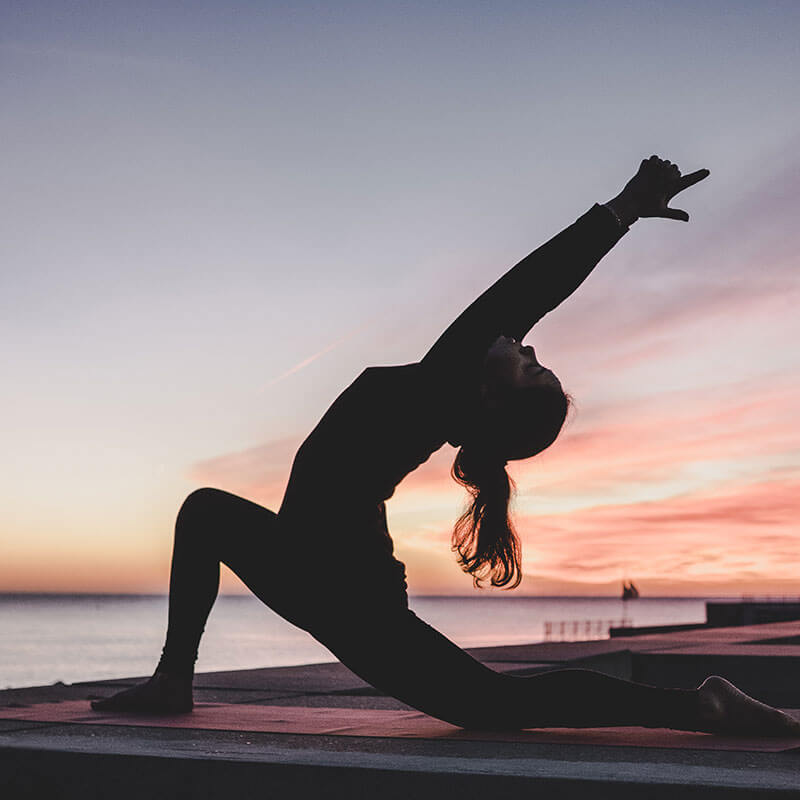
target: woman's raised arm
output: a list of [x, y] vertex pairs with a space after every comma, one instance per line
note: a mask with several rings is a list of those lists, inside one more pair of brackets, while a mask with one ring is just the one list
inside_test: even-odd
[[471, 304], [442, 334], [422, 360], [422, 364], [444, 375], [456, 376], [480, 365], [490, 345], [501, 334], [521, 340], [538, 320], [572, 294], [638, 217], [651, 216], [688, 220], [686, 212], [668, 207], [668, 202], [674, 195], [706, 177], [709, 170], [701, 170], [683, 177], [677, 166], [653, 156], [642, 162], [637, 173], [614, 199], [603, 205], [596, 204], [572, 224], [520, 261]]
[[539, 319], [574, 292], [601, 259], [628, 229], [608, 208], [596, 204], [575, 222], [521, 260], [482, 294], [450, 325], [424, 357], [421, 362], [441, 374], [461, 374], [473, 367], [479, 367], [490, 345], [502, 334], [521, 340]]

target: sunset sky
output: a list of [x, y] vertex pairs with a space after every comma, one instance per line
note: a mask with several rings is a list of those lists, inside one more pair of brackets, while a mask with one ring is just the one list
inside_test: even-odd
[[[0, 288], [1, 403], [0, 591], [165, 592], [175, 514], [186, 493], [208, 484], [278, 508], [294, 451], [338, 393], [366, 366], [415, 362], [459, 312], [504, 271], [591, 206], [614, 197], [644, 158], [656, 152], [688, 171], [709, 167], [712, 176], [674, 201], [692, 221], [640, 220], [566, 304], [545, 318], [527, 338], [577, 401], [563, 434], [547, 453], [509, 468], [519, 487], [514, 514], [523, 543], [525, 579], [518, 593], [615, 595], [627, 576], [647, 595], [800, 594], [800, 13], [800, 3], [787, 2], [337, 2], [6, 2], [0, 15], [3, 185]], [[414, 593], [471, 593], [449, 547], [449, 534], [467, 496], [448, 474], [455, 451], [447, 445], [401, 485], [388, 505], [390, 528]], [[228, 574], [225, 590], [242, 590]]]

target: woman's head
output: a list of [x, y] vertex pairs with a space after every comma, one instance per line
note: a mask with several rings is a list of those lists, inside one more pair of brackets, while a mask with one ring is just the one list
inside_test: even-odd
[[524, 346], [510, 337], [501, 336], [491, 345], [484, 360], [479, 387], [480, 397], [468, 429], [464, 432], [463, 445], [474, 451], [482, 451], [500, 460], [524, 459], [537, 454], [554, 442], [565, 421], [570, 402], [555, 374], [538, 362], [533, 346]]
[[551, 387], [560, 389], [561, 385], [556, 376], [548, 369], [538, 362], [534, 348], [529, 345], [524, 347], [515, 339], [505, 336], [499, 336], [488, 349], [483, 365], [482, 376], [482, 390], [485, 395], [532, 387]]
[[490, 347], [483, 365], [480, 384], [480, 396], [461, 440], [461, 446], [452, 468], [452, 476], [469, 490], [473, 501], [457, 522], [453, 534], [453, 547], [458, 553], [461, 567], [472, 575], [477, 586], [483, 579], [489, 579], [492, 585], [516, 587], [521, 579], [519, 541], [513, 529], [508, 508], [514, 485], [504, 468], [507, 460], [528, 458], [544, 450], [555, 440], [564, 424], [570, 401], [553, 373], [538, 363], [533, 347], [523, 347], [511, 337], [499, 337]]

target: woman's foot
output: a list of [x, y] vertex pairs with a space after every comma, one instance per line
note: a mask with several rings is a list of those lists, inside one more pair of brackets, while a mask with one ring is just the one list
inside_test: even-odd
[[721, 676], [710, 676], [698, 688], [701, 726], [700, 730], [723, 735], [740, 736], [800, 737], [800, 723], [786, 714], [747, 695]]
[[108, 698], [91, 702], [92, 709], [99, 711], [132, 712], [160, 714], [189, 713], [193, 707], [191, 679], [182, 679], [156, 671], [154, 675], [145, 683], [120, 692]]

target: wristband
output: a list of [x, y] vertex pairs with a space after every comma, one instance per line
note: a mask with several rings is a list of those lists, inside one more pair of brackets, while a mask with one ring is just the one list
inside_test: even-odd
[[617, 213], [610, 205], [606, 204], [602, 204], [610, 213], [616, 221], [619, 226], [624, 230], [626, 230], [630, 227], [623, 222]]

